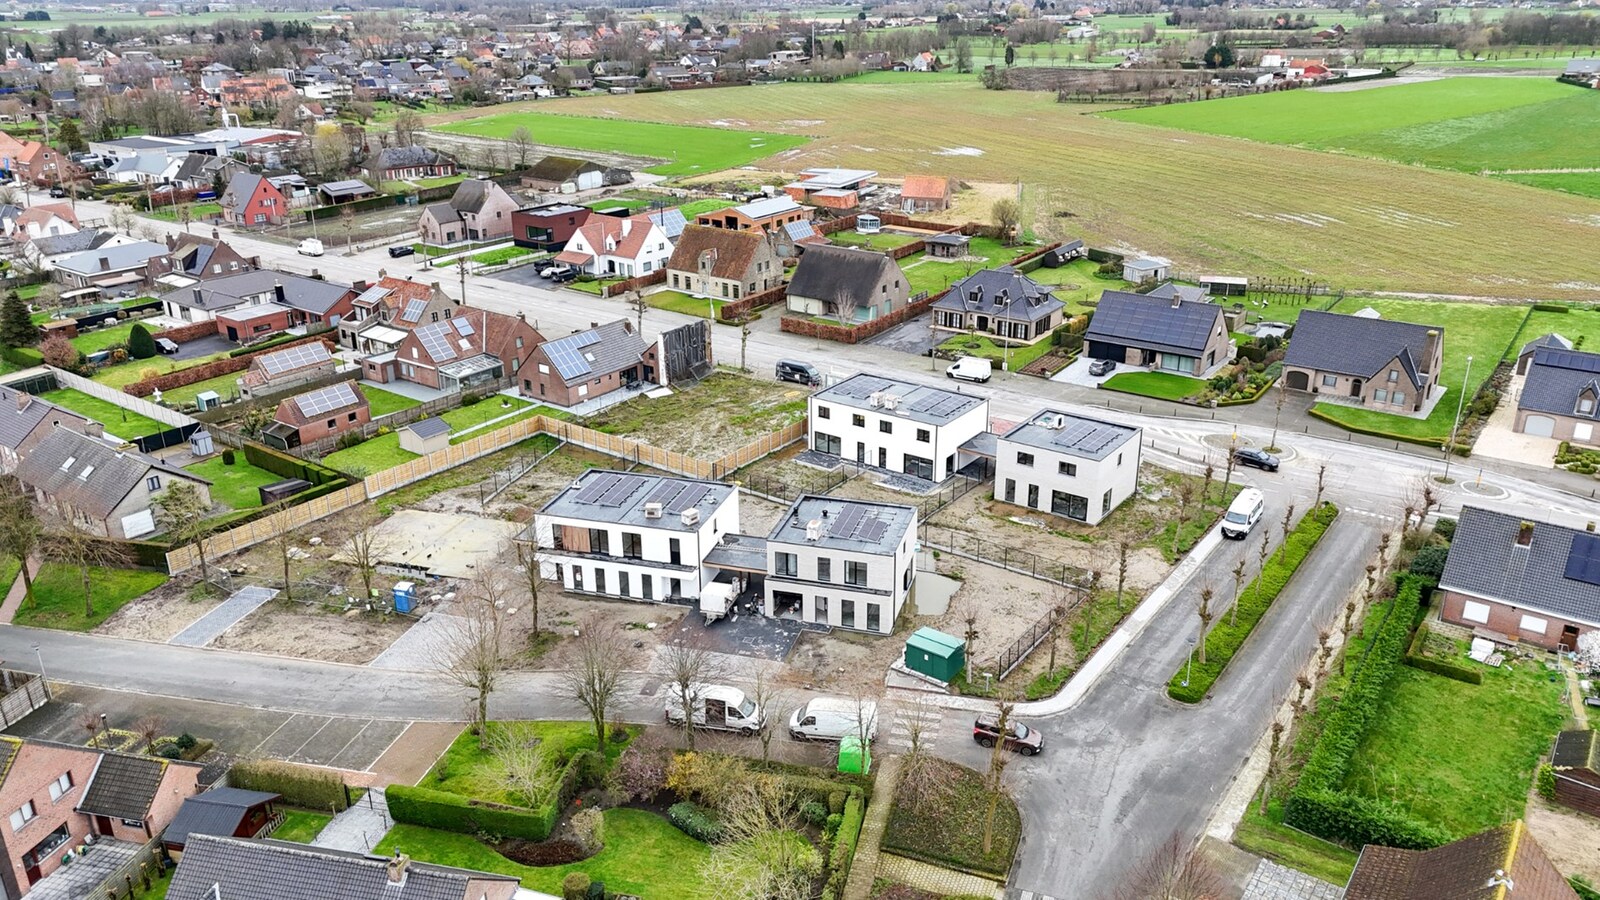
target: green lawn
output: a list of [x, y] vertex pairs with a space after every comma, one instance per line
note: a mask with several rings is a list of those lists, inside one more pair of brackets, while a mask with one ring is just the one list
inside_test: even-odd
[[1201, 380], [1184, 376], [1158, 372], [1126, 372], [1112, 376], [1101, 384], [1102, 388], [1164, 400], [1179, 401], [1200, 391], [1206, 384]]
[[611, 209], [624, 208], [631, 212], [637, 212], [649, 209], [658, 201], [665, 202], [665, 198], [654, 195], [624, 193], [622, 194], [582, 202], [578, 204], [592, 209]]
[[[374, 437], [358, 445], [329, 454], [323, 461], [325, 465], [351, 473], [369, 474], [399, 465], [414, 459], [418, 456], [400, 448], [397, 434], [391, 433]], [[495, 395], [479, 403], [450, 410], [440, 415], [457, 433], [496, 418], [522, 412], [517, 418], [524, 418], [531, 413], [534, 405], [531, 401]], [[503, 407], [498, 400], [506, 400], [511, 405]], [[469, 437], [478, 436], [484, 431], [473, 431]], [[512, 419], [502, 424], [511, 424]]]
[[[1285, 825], [1269, 816], [1260, 814], [1258, 801], [1252, 800], [1235, 832], [1234, 842], [1243, 849], [1335, 884], [1342, 885], [1348, 882], [1357, 860], [1357, 854], [1346, 848]], [[1277, 808], [1279, 804], [1271, 802], [1270, 807]]]
[[541, 113], [506, 113], [432, 127], [436, 130], [507, 139], [518, 127], [529, 127], [536, 141], [548, 145], [669, 159], [645, 171], [663, 175], [686, 175], [711, 172], [737, 167], [808, 143], [807, 137], [708, 127], [674, 125]]
[[1536, 662], [1517, 662], [1514, 667], [1490, 668], [1461, 659], [1454, 662], [1482, 670], [1483, 683], [1475, 686], [1407, 666], [1398, 667], [1380, 712], [1354, 755], [1344, 788], [1352, 793], [1395, 801], [1413, 818], [1441, 826], [1459, 839], [1522, 815], [1536, 767], [1565, 720], [1567, 709], [1561, 700], [1565, 681]]
[[373, 850], [385, 856], [398, 850], [419, 861], [515, 876], [529, 889], [561, 896], [561, 882], [569, 872], [580, 871], [605, 884], [607, 890], [634, 894], [646, 900], [680, 900], [707, 895], [702, 870], [710, 851], [708, 846], [687, 836], [659, 815], [639, 809], [616, 808], [605, 811], [605, 847], [600, 853], [580, 862], [561, 866], [529, 867], [513, 862], [471, 836], [397, 823]]
[[144, 890], [136, 882], [133, 894], [127, 900], [164, 900], [176, 869], [172, 867], [164, 870], [160, 876], [152, 881], [150, 888]]
[[1578, 173], [1547, 173], [1498, 175], [1493, 177], [1539, 188], [1564, 192], [1600, 199], [1600, 172], [1580, 172]]
[[[192, 223], [199, 222], [208, 217], [220, 215], [223, 209], [216, 203], [197, 203], [190, 206]], [[144, 216], [168, 222], [176, 223], [178, 219], [177, 210], [171, 206], [161, 206], [154, 210], [142, 213]]]
[[[1221, 304], [1229, 308], [1237, 301], [1243, 304], [1247, 311], [1247, 318], [1251, 321], [1261, 320], [1289, 324], [1296, 323], [1301, 312], [1308, 309], [1321, 310], [1332, 298], [1314, 296], [1308, 300], [1300, 302], [1284, 301], [1252, 300], [1245, 298], [1223, 298]], [[1340, 311], [1354, 312], [1367, 304], [1363, 303], [1358, 305], [1350, 305]]]
[[151, 435], [167, 430], [171, 427], [112, 403], [73, 389], [67, 388], [40, 394], [42, 399], [81, 414], [102, 423], [108, 432], [122, 438], [129, 439]]
[[926, 860], [950, 861], [968, 869], [1004, 876], [1009, 869], [1020, 837], [1021, 821], [1015, 802], [1008, 796], [1001, 797], [996, 811], [993, 841], [987, 853], [984, 849], [982, 837], [990, 798], [985, 777], [975, 770], [940, 760], [938, 764], [944, 771], [950, 794], [936, 811], [921, 808], [902, 794], [895, 795], [883, 834], [881, 847]]
[[332, 819], [331, 814], [299, 809], [285, 809], [283, 823], [269, 836], [273, 839], [305, 844], [309, 844]]
[[1575, 307], [1569, 312], [1563, 313], [1534, 310], [1530, 312], [1521, 330], [1512, 344], [1507, 359], [1513, 360], [1520, 351], [1523, 345], [1546, 334], [1555, 333], [1575, 342], [1582, 341], [1578, 349], [1593, 352], [1600, 349], [1600, 309], [1588, 307]]
[[1490, 373], [1516, 335], [1529, 308], [1518, 306], [1385, 299], [1345, 298], [1333, 312], [1350, 313], [1370, 305], [1387, 319], [1443, 326], [1444, 358], [1440, 383], [1447, 391], [1426, 419], [1415, 419], [1335, 404], [1317, 404], [1315, 409], [1339, 424], [1441, 444], [1448, 440], [1458, 405], [1457, 399], [1468, 374], [1466, 358], [1471, 354], [1473, 361], [1466, 387], [1469, 400]]
[[14, 619], [15, 625], [85, 632], [93, 629], [128, 602], [154, 589], [168, 580], [163, 573], [135, 569], [90, 567], [92, 614], [86, 616], [81, 573], [75, 566], [47, 561], [34, 581], [34, 602], [31, 606], [25, 603]]
[[208, 460], [188, 466], [184, 471], [205, 478], [212, 482], [210, 491], [213, 501], [222, 503], [232, 510], [255, 508], [261, 506], [258, 487], [284, 480], [281, 476], [254, 466], [247, 462], [241, 452], [235, 455], [233, 466], [225, 465], [220, 454]]
[[92, 376], [94, 381], [119, 389], [140, 380], [150, 374], [158, 375], [169, 374], [227, 357], [228, 350], [208, 356], [178, 361], [162, 356], [141, 360], [129, 360], [124, 363], [97, 368]]
[[604, 287], [621, 279], [611, 278], [603, 279], [579, 279], [568, 283], [566, 287], [577, 291], [600, 296]]
[[692, 223], [696, 216], [713, 212], [731, 207], [735, 204], [725, 199], [713, 198], [690, 201], [677, 207], [688, 221]]
[[359, 385], [363, 395], [367, 398], [371, 416], [374, 419], [420, 405], [420, 401], [373, 386], [365, 381]]
[[431, 188], [457, 184], [464, 180], [465, 176], [459, 174], [454, 176], [426, 178], [416, 179], [413, 183], [420, 188]]
[[177, 407], [194, 402], [199, 394], [208, 391], [214, 391], [225, 401], [239, 396], [238, 380], [242, 377], [242, 371], [222, 375], [199, 382], [162, 391], [162, 401], [166, 404]]
[[71, 344], [83, 353], [89, 354], [118, 345], [125, 345], [128, 341], [133, 322], [82, 332], [71, 340]]
[[713, 298], [697, 298], [678, 290], [662, 290], [645, 295], [646, 301], [651, 307], [663, 309], [683, 314], [705, 318], [710, 316], [713, 306], [720, 316], [720, 309], [727, 302]]
[[1009, 358], [1010, 371], [1017, 371], [1050, 351], [1054, 342], [1048, 336], [1031, 345], [1016, 345], [1011, 347], [1008, 353], [1004, 346], [996, 343], [990, 337], [975, 335], [955, 335], [940, 343], [940, 348], [966, 355], [990, 359], [997, 365]]
[[[478, 735], [465, 728], [440, 758], [420, 784], [426, 787], [471, 798], [520, 806], [521, 799], [507, 790], [497, 764], [490, 753], [478, 749]], [[572, 721], [538, 721], [515, 723], [545, 745], [557, 766], [565, 765], [577, 752], [595, 748], [594, 732], [591, 723]], [[625, 749], [626, 743], [610, 741], [605, 749], [607, 757], [614, 760]], [[489, 722], [491, 730], [504, 727], [503, 723]]]
[[1066, 304], [1069, 316], [1094, 308], [1104, 290], [1126, 290], [1133, 287], [1118, 275], [1102, 275], [1098, 273], [1099, 264], [1087, 259], [1077, 259], [1064, 266], [1055, 268], [1039, 267], [1027, 273], [1028, 277], [1038, 283], [1049, 286], [1054, 296]]
[[882, 232], [875, 234], [864, 234], [851, 230], [843, 230], [828, 235], [829, 242], [836, 245], [857, 247], [881, 251], [895, 249], [925, 238], [924, 236], [887, 232]]
[[999, 266], [1023, 252], [1026, 248], [1006, 247], [997, 239], [974, 236], [969, 245], [968, 255], [981, 258], [981, 263], [930, 257], [923, 253], [915, 254], [898, 261], [906, 275], [911, 292], [927, 291], [931, 294], [943, 291], [953, 283], [965, 277], [972, 270]]

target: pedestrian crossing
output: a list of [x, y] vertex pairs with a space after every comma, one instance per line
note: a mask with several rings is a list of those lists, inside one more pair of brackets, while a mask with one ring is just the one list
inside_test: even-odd
[[891, 752], [902, 753], [909, 751], [913, 743], [912, 736], [920, 730], [920, 743], [924, 749], [931, 747], [938, 739], [943, 720], [943, 711], [936, 707], [922, 707], [912, 705], [896, 708], [888, 733], [880, 738], [885, 749]]
[[1057, 900], [1057, 898], [1039, 892], [1027, 890], [1018, 890], [1014, 891], [1008, 891], [1006, 895], [1007, 900]]

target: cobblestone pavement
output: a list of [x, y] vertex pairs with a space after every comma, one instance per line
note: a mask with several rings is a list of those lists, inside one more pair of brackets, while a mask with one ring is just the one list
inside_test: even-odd
[[[878, 877], [943, 896], [1002, 897], [1000, 885], [991, 880], [883, 852], [878, 858], [877, 871]], [[1044, 899], [1035, 894], [1035, 898]]]
[[1241, 900], [1342, 900], [1344, 893], [1343, 888], [1267, 860], [1262, 860], [1247, 885]]
[[196, 647], [204, 647], [208, 645], [228, 629], [277, 595], [278, 590], [257, 586], [247, 586], [233, 593], [228, 599], [193, 623], [171, 639], [168, 643]]
[[392, 826], [383, 787], [374, 787], [352, 806], [336, 815], [312, 842], [314, 846], [367, 854]]

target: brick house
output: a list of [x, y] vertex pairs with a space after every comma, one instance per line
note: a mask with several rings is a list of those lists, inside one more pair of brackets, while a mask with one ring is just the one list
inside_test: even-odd
[[224, 221], [237, 227], [256, 227], [282, 224], [289, 207], [281, 191], [263, 176], [247, 173], [236, 173], [230, 180], [219, 201]]
[[554, 258], [559, 262], [579, 267], [585, 273], [599, 277], [615, 277], [630, 278], [649, 274], [665, 267], [674, 247], [662, 228], [647, 215], [641, 214], [623, 218], [596, 215], [589, 218], [573, 235], [563, 250]]
[[1284, 359], [1283, 376], [1286, 388], [1357, 403], [1381, 412], [1407, 413], [1423, 411], [1431, 396], [1440, 389], [1438, 379], [1442, 364], [1443, 327], [1387, 320], [1373, 316], [1347, 315], [1307, 309], [1298, 319]]
[[658, 344], [646, 342], [635, 330], [631, 321], [620, 320], [539, 344], [519, 378], [522, 394], [558, 406], [568, 407], [635, 384], [658, 384], [660, 371]]
[[338, 324], [339, 345], [371, 355], [394, 350], [410, 331], [421, 325], [450, 318], [462, 307], [461, 302], [447, 294], [438, 282], [426, 283], [384, 275], [370, 286], [357, 282], [359, 292], [352, 301], [349, 312]]
[[952, 192], [950, 179], [946, 177], [925, 175], [912, 175], [905, 178], [901, 192], [901, 209], [907, 213], [943, 211], [950, 207]]
[[370, 177], [386, 181], [450, 177], [457, 174], [457, 165], [454, 159], [436, 150], [418, 145], [402, 147], [387, 147], [380, 150], [365, 162], [364, 171]]
[[979, 270], [957, 282], [933, 304], [933, 328], [937, 330], [992, 335], [1009, 342], [1032, 344], [1047, 338], [1062, 324], [1065, 306], [1049, 289], [1008, 265], [995, 269]]
[[786, 195], [704, 213], [697, 214], [695, 225], [740, 231], [760, 231], [777, 232], [796, 222], [810, 222], [814, 211], [798, 203]]
[[478, 179], [469, 179], [461, 182], [450, 201], [426, 205], [419, 221], [419, 232], [425, 244], [442, 245], [465, 241], [489, 241], [509, 238], [512, 234], [512, 216], [522, 205], [495, 182]]
[[166, 238], [169, 252], [165, 257], [151, 260], [150, 277], [158, 283], [174, 287], [189, 286], [198, 281], [238, 274], [258, 267], [259, 258], [245, 257], [220, 238], [209, 238], [197, 235], [183, 234]]
[[515, 379], [544, 339], [522, 315], [512, 316], [463, 306], [451, 317], [424, 324], [409, 332], [394, 350], [363, 360], [363, 378], [375, 382], [406, 381], [445, 391], [458, 391], [509, 376]]
[[48, 145], [37, 141], [26, 141], [16, 158], [16, 170], [21, 176], [37, 185], [54, 185], [74, 177], [76, 168], [72, 162]]
[[286, 331], [294, 325], [296, 320], [295, 310], [274, 302], [238, 307], [216, 314], [217, 331], [230, 341], [242, 345], [246, 345]]
[[12, 474], [19, 462], [54, 429], [63, 428], [98, 438], [104, 430], [100, 423], [11, 387], [0, 386], [0, 474]]
[[7, 897], [19, 897], [62, 865], [62, 855], [82, 849], [89, 835], [140, 846], [161, 832], [176, 814], [184, 799], [196, 793], [200, 764], [98, 751], [91, 748], [7, 736], [0, 736], [0, 806], [9, 819], [9, 827], [0, 828], [0, 843], [7, 859], [0, 876]]
[[573, 235], [588, 219], [593, 212], [587, 207], [558, 203], [519, 209], [512, 214], [512, 239], [517, 246], [532, 248], [543, 251], [557, 251], [566, 245]]
[[1085, 356], [1094, 359], [1109, 359], [1131, 366], [1201, 378], [1207, 377], [1232, 359], [1236, 350], [1225, 325], [1222, 306], [1196, 300], [1186, 300], [1176, 291], [1167, 297], [1106, 290], [1102, 295], [1085, 336]]
[[210, 481], [135, 450], [124, 450], [102, 439], [62, 427], [52, 430], [19, 462], [15, 474], [19, 481], [33, 491], [40, 504], [57, 511], [81, 530], [118, 540], [129, 540], [157, 532], [153, 501], [171, 485], [183, 480], [194, 485], [203, 502], [210, 504]]
[[1600, 417], [1600, 355], [1545, 345], [1534, 350], [1527, 364], [1523, 388], [1518, 396], [1514, 425], [1515, 432], [1592, 446], [1600, 444], [1596, 424]]
[[666, 265], [669, 287], [697, 296], [734, 300], [769, 289], [783, 283], [783, 266], [772, 239], [762, 231], [731, 230], [694, 225], [686, 227], [680, 236]]
[[263, 433], [264, 442], [277, 449], [286, 450], [344, 433], [370, 421], [371, 417], [367, 400], [354, 382], [342, 382], [284, 399], [278, 406], [273, 423]]
[[228, 836], [196, 835], [189, 840], [165, 896], [170, 900], [205, 900], [219, 897], [225, 900], [378, 900], [512, 900], [519, 893], [517, 877], [413, 862], [401, 853], [389, 858], [274, 840], [256, 840]]
[[1454, 900], [1578, 900], [1579, 896], [1555, 865], [1521, 819], [1517, 820], [1447, 844], [1421, 851], [1370, 845], [1364, 846], [1342, 896], [1347, 900], [1431, 900], [1448, 897]]

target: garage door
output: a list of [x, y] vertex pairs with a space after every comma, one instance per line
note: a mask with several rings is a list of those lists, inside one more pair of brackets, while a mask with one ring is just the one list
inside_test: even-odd
[[1546, 416], [1528, 416], [1524, 422], [1523, 434], [1545, 437], [1553, 436], [1555, 422], [1553, 418]]
[[156, 531], [152, 510], [144, 510], [122, 517], [121, 524], [124, 537], [128, 539], [134, 539]]

